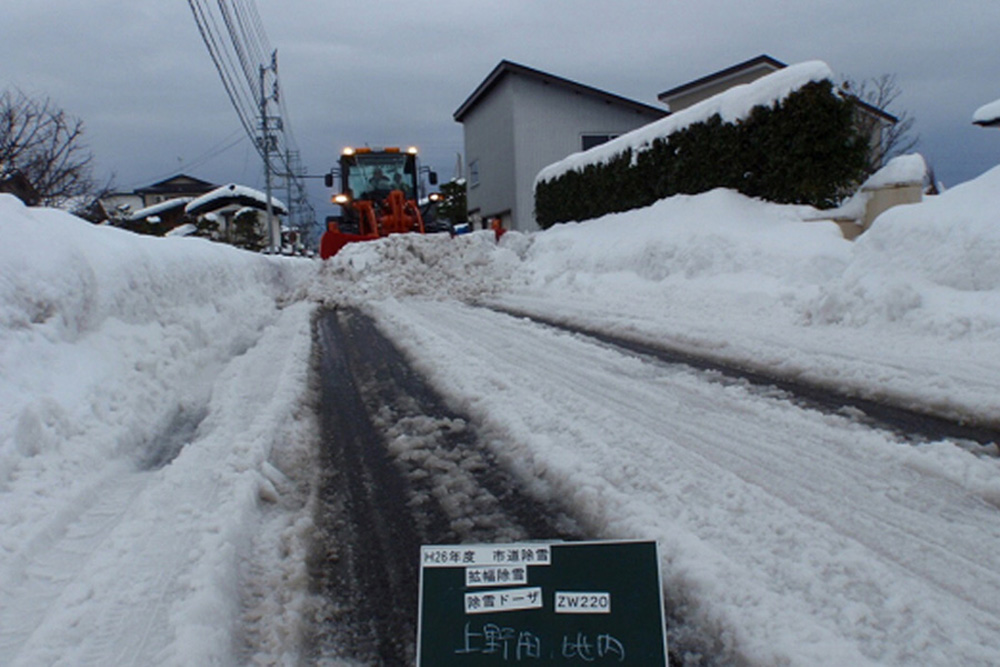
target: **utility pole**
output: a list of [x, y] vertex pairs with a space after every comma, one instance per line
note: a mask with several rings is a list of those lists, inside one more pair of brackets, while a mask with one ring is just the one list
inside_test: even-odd
[[296, 222], [293, 218], [292, 212], [296, 208], [293, 204], [292, 191], [292, 181], [295, 174], [294, 166], [298, 162], [293, 160], [293, 155], [291, 150], [286, 147], [285, 156], [285, 160], [286, 168], [288, 172], [285, 176], [286, 196], [286, 204], [289, 208], [289, 226], [294, 228]]
[[[281, 253], [281, 238], [280, 227], [274, 215], [272, 203], [272, 172], [270, 164], [270, 154], [272, 146], [272, 138], [268, 113], [268, 97], [265, 86], [266, 73], [270, 70], [277, 73], [276, 50], [272, 53], [272, 61], [270, 66], [259, 65], [260, 81], [260, 112], [262, 136], [261, 140], [262, 146], [265, 176], [267, 224], [270, 238], [270, 251], [275, 254]], [[277, 96], [277, 89], [273, 94]]]

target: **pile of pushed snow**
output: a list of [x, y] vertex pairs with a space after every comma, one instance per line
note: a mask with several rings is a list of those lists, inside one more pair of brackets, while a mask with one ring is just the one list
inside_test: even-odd
[[777, 205], [750, 198], [731, 190], [718, 189], [698, 195], [680, 195], [662, 200], [646, 208], [615, 214], [578, 224], [558, 225], [536, 236], [525, 254], [525, 272], [536, 285], [586, 281], [615, 283], [624, 274], [655, 283], [679, 284], [738, 275], [744, 288], [754, 289], [764, 283], [814, 283], [838, 274], [848, 258], [849, 247], [833, 224], [803, 222], [817, 211], [807, 206]]
[[368, 300], [407, 296], [420, 296], [469, 300], [492, 294], [501, 288], [518, 265], [518, 257], [514, 250], [526, 243], [526, 236], [513, 232], [507, 233], [498, 245], [492, 230], [451, 237], [444, 234], [399, 234], [376, 240], [348, 244], [333, 257], [325, 261], [315, 288], [316, 296], [331, 303], [338, 302], [363, 303]]
[[358, 301], [411, 296], [473, 300], [496, 297], [511, 291], [609, 290], [610, 294], [620, 293], [623, 283], [642, 283], [649, 289], [662, 291], [665, 286], [705, 281], [729, 286], [742, 292], [798, 284], [814, 285], [840, 274], [849, 258], [850, 244], [842, 238], [836, 226], [828, 222], [805, 223], [818, 212], [811, 207], [770, 204], [729, 190], [719, 189], [699, 195], [683, 195], [665, 199], [647, 207], [577, 224], [562, 224], [537, 234], [506, 233], [498, 243], [491, 232], [478, 232], [453, 238], [442, 235], [396, 235], [376, 241], [350, 244], [323, 265], [318, 283], [319, 296], [335, 301]]
[[855, 244], [851, 259], [842, 276], [824, 287], [822, 295], [807, 305], [805, 312], [813, 321], [861, 326], [867, 324], [890, 325], [951, 338], [972, 334], [1000, 341], [1000, 166], [975, 179], [955, 187], [940, 195], [927, 197], [922, 203], [896, 207], [882, 214]]
[[586, 151], [575, 153], [542, 169], [536, 177], [536, 183], [555, 179], [567, 172], [582, 169], [588, 165], [606, 163], [629, 149], [635, 153], [648, 149], [656, 139], [662, 139], [691, 125], [706, 121], [717, 113], [726, 124], [746, 118], [755, 106], [769, 107], [781, 101], [806, 84], [834, 78], [828, 65], [820, 61], [808, 61], [784, 68], [760, 78], [750, 83], [738, 85], [662, 119], [646, 125]]

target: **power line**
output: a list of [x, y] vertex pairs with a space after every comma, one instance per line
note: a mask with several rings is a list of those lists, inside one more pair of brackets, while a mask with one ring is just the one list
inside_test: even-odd
[[[305, 227], [315, 225], [315, 212], [309, 202], [302, 177], [306, 172], [298, 160], [299, 152], [288, 119], [288, 110], [280, 88], [277, 67], [277, 52], [272, 50], [255, 4], [253, 0], [217, 0], [215, 12], [208, 0], [189, 0], [189, 4], [201, 35], [232, 105], [236, 111], [244, 131], [251, 139], [255, 148], [265, 164], [265, 176], [269, 183], [272, 175], [285, 179], [289, 197], [289, 222], [291, 226]], [[271, 167], [272, 156], [280, 171]], [[270, 109], [272, 101], [276, 106], [274, 114]]]
[[225, 138], [210, 148], [200, 155], [186, 162], [182, 162], [175, 170], [137, 182], [122, 187], [135, 187], [150, 180], [157, 181], [171, 176], [175, 174], [179, 171], [184, 171], [200, 165], [224, 153], [245, 141], [246, 138], [242, 129], [237, 129]]

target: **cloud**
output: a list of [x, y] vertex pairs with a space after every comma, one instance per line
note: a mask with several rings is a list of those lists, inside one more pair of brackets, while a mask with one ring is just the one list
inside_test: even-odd
[[[915, 116], [927, 156], [948, 183], [967, 180], [1000, 161], [1000, 133], [967, 126], [974, 108], [1000, 96], [993, 59], [995, 35], [1000, 33], [1000, 4], [966, 0], [944, 3], [927, 0], [816, 0], [806, 3], [766, 0], [751, 3], [711, 0], [693, 3], [634, 0], [441, 0], [432, 4], [400, 1], [318, 3], [313, 0], [257, 0], [256, 4], [271, 46], [278, 49], [283, 93], [304, 162], [314, 174], [330, 168], [343, 144], [412, 143], [422, 145], [424, 158], [447, 178], [461, 146], [461, 127], [452, 120], [452, 113], [501, 59], [508, 59], [649, 103], [663, 90], [765, 52], [788, 63], [822, 58], [837, 72], [860, 78], [895, 72], [903, 93], [899, 101]], [[4, 12], [4, 39], [0, 44], [0, 86], [18, 85], [30, 93], [50, 96], [67, 111], [84, 119], [100, 169], [117, 172], [120, 183], [141, 183], [201, 154], [240, 127], [186, 3], [124, 0], [54, 0], [43, 3], [16, 3]], [[243, 147], [198, 165], [198, 175], [218, 182], [259, 178], [260, 169]], [[315, 187], [317, 206], [324, 206], [326, 193]]]

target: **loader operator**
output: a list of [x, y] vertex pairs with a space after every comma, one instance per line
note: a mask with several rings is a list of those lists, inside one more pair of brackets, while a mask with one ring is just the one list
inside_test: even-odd
[[370, 191], [374, 193], [379, 192], [387, 192], [390, 188], [390, 182], [380, 167], [376, 167], [372, 176], [369, 180]]

